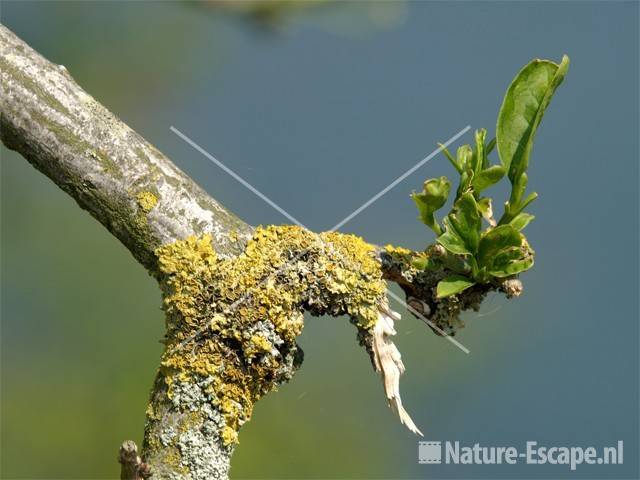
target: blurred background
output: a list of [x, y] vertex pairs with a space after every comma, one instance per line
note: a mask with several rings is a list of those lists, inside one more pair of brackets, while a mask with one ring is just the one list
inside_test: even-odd
[[[397, 342], [408, 370], [401, 383], [405, 405], [428, 439], [523, 448], [527, 439], [548, 445], [607, 446], [625, 440], [625, 464], [616, 466], [512, 466], [418, 465], [417, 439], [401, 426], [385, 403], [380, 383], [346, 318], [309, 318], [300, 342], [306, 354], [303, 367], [292, 382], [258, 403], [253, 420], [243, 428], [232, 466], [232, 478], [638, 478], [638, 3], [634, 2], [227, 2], [2, 2], [1, 21], [51, 61], [65, 65], [80, 85], [175, 161], [216, 198], [251, 224], [279, 224], [287, 221], [168, 130], [173, 124], [314, 230], [328, 229], [466, 125], [493, 130], [505, 88], [520, 68], [535, 56], [557, 60], [566, 52], [573, 60], [567, 79], [556, 94], [536, 138], [529, 183], [541, 196], [530, 208], [537, 217], [526, 232], [537, 254], [536, 267], [524, 275], [525, 294], [515, 302], [492, 296], [479, 314], [467, 314], [458, 339], [472, 351], [469, 356], [435, 335], [402, 309]], [[159, 293], [153, 281], [123, 247], [73, 201], [20, 157], [2, 146], [2, 293], [1, 474], [3, 478], [117, 478], [117, 447], [125, 439], [141, 440], [146, 402], [160, 353], [163, 324]], [[434, 237], [420, 222], [408, 194], [429, 177], [453, 174], [445, 157], [437, 156], [343, 228], [374, 243], [423, 248]], [[497, 188], [493, 194], [499, 207], [507, 191]], [[473, 141], [470, 131], [455, 146]]]

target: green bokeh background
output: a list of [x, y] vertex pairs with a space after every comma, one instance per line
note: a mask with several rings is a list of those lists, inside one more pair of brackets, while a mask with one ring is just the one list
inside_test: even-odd
[[[309, 319], [301, 339], [306, 361], [294, 381], [258, 403], [253, 420], [243, 428], [231, 471], [234, 478], [638, 478], [638, 2], [355, 2], [307, 9], [269, 27], [198, 3], [110, 2], [5, 2], [1, 4], [1, 21], [52, 61], [65, 65], [79, 84], [156, 145], [219, 200], [251, 224], [282, 223], [286, 220], [168, 131], [173, 124], [316, 231], [329, 228], [464, 126], [494, 128], [498, 107], [510, 79], [530, 58], [571, 56], [573, 65], [541, 125], [532, 159], [530, 185], [542, 196], [531, 208], [537, 217], [527, 234], [537, 253], [536, 267], [524, 275], [526, 294], [515, 302], [492, 296], [479, 314], [466, 315], [467, 326], [458, 337], [472, 352], [469, 356], [432, 334], [403, 310], [397, 341], [408, 369], [401, 385], [406, 406], [428, 439], [523, 447], [526, 439], [549, 445], [607, 446], [625, 440], [625, 464], [616, 466], [580, 466], [575, 473], [562, 466], [477, 466], [417, 465], [417, 440], [403, 428], [385, 405], [381, 386], [346, 319]], [[2, 147], [2, 311], [1, 474], [3, 478], [117, 478], [116, 450], [123, 439], [141, 439], [147, 397], [160, 353], [163, 319], [156, 285], [124, 248], [72, 200], [15, 153]], [[419, 248], [433, 238], [418, 221], [408, 194], [426, 178], [453, 173], [443, 157], [431, 161], [343, 228], [373, 242]], [[499, 206], [506, 190], [494, 189]]]

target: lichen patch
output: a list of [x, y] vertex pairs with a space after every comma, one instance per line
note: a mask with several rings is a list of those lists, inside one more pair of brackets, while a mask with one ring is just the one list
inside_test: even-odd
[[241, 255], [231, 258], [219, 258], [211, 247], [211, 236], [192, 237], [161, 247], [156, 251], [167, 318], [166, 349], [161, 362], [161, 373], [168, 388], [168, 396], [174, 400], [180, 394], [179, 408], [188, 411], [190, 400], [184, 392], [184, 383], [206, 384], [204, 391], [211, 406], [222, 414], [224, 425], [219, 434], [220, 441], [227, 446], [236, 443], [239, 427], [249, 419], [255, 402], [283, 382], [289, 380], [301, 362], [302, 354], [295, 340], [302, 330], [304, 309], [315, 315], [348, 315], [358, 329], [360, 339], [370, 338], [385, 296], [385, 285], [374, 248], [359, 237], [332, 232], [316, 234], [294, 226], [271, 226], [257, 229]]
[[149, 191], [140, 191], [136, 196], [138, 204], [142, 210], [146, 213], [150, 212], [155, 206], [158, 202], [157, 196], [153, 193]]

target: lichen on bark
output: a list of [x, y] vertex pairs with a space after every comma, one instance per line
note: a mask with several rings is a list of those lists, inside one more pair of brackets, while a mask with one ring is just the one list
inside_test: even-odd
[[[399, 316], [390, 310], [386, 298], [386, 280], [394, 281], [403, 288], [414, 310], [425, 316], [438, 334], [452, 334], [463, 325], [458, 316], [462, 310], [477, 309], [488, 291], [500, 289], [500, 285], [476, 286], [460, 294], [440, 299], [436, 297], [435, 286], [449, 271], [445, 264], [457, 259], [437, 260], [444, 254], [437, 244], [421, 253], [390, 245], [381, 250], [356, 236], [334, 232], [314, 233], [297, 226], [268, 226], [255, 229], [243, 252], [235, 257], [220, 257], [213, 248], [211, 235], [192, 236], [158, 248], [156, 253], [167, 326], [164, 352], [147, 418], [145, 458], [152, 458], [154, 465], [172, 461], [172, 469], [199, 479], [213, 474], [206, 469], [219, 464], [213, 457], [206, 461], [204, 457], [233, 452], [241, 426], [250, 419], [255, 402], [291, 378], [301, 364], [303, 354], [296, 341], [303, 328], [303, 311], [316, 315], [347, 316], [357, 329], [357, 338], [370, 355], [375, 369], [381, 373], [388, 404], [411, 431], [421, 434], [403, 407], [399, 392], [399, 377], [404, 371], [400, 353], [390, 339], [395, 333], [394, 322]], [[414, 267], [415, 257], [429, 257], [438, 268], [423, 270]], [[176, 421], [166, 420], [175, 415]]]
[[[167, 398], [153, 397], [147, 420], [151, 425], [158, 420], [158, 409], [166, 408], [193, 412], [200, 424], [195, 433], [207, 430], [207, 441], [218, 449], [231, 449], [238, 440], [238, 430], [250, 417], [256, 401], [291, 378], [301, 363], [303, 354], [295, 340], [303, 330], [303, 312], [307, 311], [314, 315], [347, 315], [358, 331], [358, 338], [371, 351], [374, 328], [380, 317], [381, 306], [386, 304], [385, 297], [386, 286], [375, 248], [356, 236], [330, 232], [317, 234], [296, 226], [272, 226], [256, 229], [242, 254], [231, 258], [220, 258], [211, 247], [211, 236], [190, 237], [156, 249], [167, 322], [166, 345], [158, 377]], [[181, 447], [181, 430], [194, 433], [193, 424], [184, 426], [148, 439], [145, 455], [154, 456], [154, 449], [170, 449], [177, 454], [179, 466], [190, 472], [199, 467], [184, 456], [187, 449]], [[206, 420], [202, 419], [202, 409], [207, 411]]]

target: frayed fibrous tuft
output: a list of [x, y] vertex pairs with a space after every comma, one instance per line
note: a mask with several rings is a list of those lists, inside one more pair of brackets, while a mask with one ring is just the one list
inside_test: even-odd
[[376, 371], [381, 373], [385, 393], [389, 406], [398, 416], [402, 424], [406, 425], [409, 430], [418, 435], [423, 435], [404, 408], [402, 404], [399, 388], [399, 380], [405, 369], [400, 352], [390, 338], [396, 334], [393, 321], [401, 319], [400, 314], [391, 310], [386, 299], [379, 307], [378, 319], [371, 332], [371, 354]]

